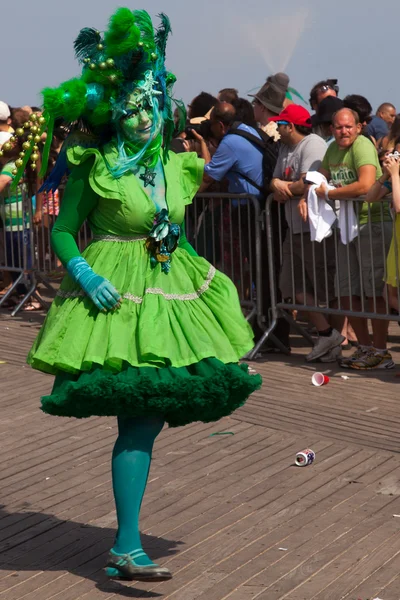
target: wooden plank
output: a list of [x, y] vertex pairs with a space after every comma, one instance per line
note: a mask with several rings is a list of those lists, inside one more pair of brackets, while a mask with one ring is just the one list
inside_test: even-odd
[[[239, 565], [229, 557], [224, 558], [227, 568], [225, 578], [213, 592], [206, 597], [212, 600], [227, 596], [244, 582], [246, 585], [266, 587], [277, 587], [277, 580], [299, 564], [299, 575], [304, 573], [304, 563], [310, 560], [313, 555], [324, 560], [320, 552], [319, 543], [322, 548], [326, 545], [328, 535], [333, 541], [338, 537], [343, 525], [348, 528], [360, 521], [360, 527], [365, 527], [365, 518], [375, 513], [379, 515], [378, 519], [383, 522], [386, 518], [375, 504], [371, 504], [369, 510], [359, 510], [359, 517], [353, 512], [343, 518], [344, 524], [340, 520], [326, 527], [321, 523], [321, 533], [317, 528], [313, 537], [313, 527], [310, 532], [310, 526], [302, 527], [304, 533], [309, 534], [303, 539], [301, 533], [296, 532], [293, 539], [287, 537], [283, 540], [276, 531], [269, 534], [270, 541], [264, 539], [264, 545], [241, 551], [242, 555], [238, 561]], [[212, 556], [206, 557], [200, 564], [194, 563], [187, 567], [185, 575], [189, 582], [196, 572], [199, 578], [204, 570], [221, 572], [223, 565], [216, 557], [223, 547], [215, 548]], [[168, 592], [172, 591], [177, 582], [169, 582], [165, 584]], [[184, 598], [184, 589], [176, 590], [176, 598]], [[278, 544], [288, 548], [287, 552], [278, 551]], [[381, 503], [391, 504], [392, 500], [384, 499]], [[283, 593], [283, 588], [281, 583], [278, 590]], [[172, 567], [173, 559], [166, 564]], [[373, 517], [367, 521], [372, 521]]]
[[[352, 374], [347, 382], [340, 378], [340, 369], [328, 367], [333, 380], [322, 390], [310, 386], [311, 373], [322, 366], [302, 364], [305, 348], [298, 347], [290, 358], [274, 356], [267, 362], [251, 363], [264, 376], [264, 386], [233, 416], [215, 424], [194, 424], [184, 428], [164, 430], [157, 441], [141, 517], [143, 544], [152, 557], [173, 570], [174, 580], [158, 585], [106, 581], [102, 568], [115, 534], [116, 522], [111, 488], [110, 455], [117, 432], [115, 419], [58, 419], [39, 412], [39, 397], [51, 389], [52, 379], [25, 366], [25, 355], [37, 333], [41, 315], [30, 324], [25, 315], [14, 321], [0, 311], [0, 355], [10, 359], [0, 367], [2, 373], [0, 440], [4, 467], [0, 475], [4, 508], [0, 510], [0, 535], [3, 567], [0, 571], [0, 599], [104, 600], [123, 596], [170, 598], [176, 600], [247, 600], [257, 598], [272, 600], [327, 600], [381, 597], [385, 600], [398, 599], [400, 555], [398, 507], [400, 467], [398, 424], [400, 416], [394, 373]], [[316, 463], [304, 469], [293, 467], [295, 452], [310, 445], [316, 452]], [[231, 431], [234, 435], [210, 436], [219, 431]]]

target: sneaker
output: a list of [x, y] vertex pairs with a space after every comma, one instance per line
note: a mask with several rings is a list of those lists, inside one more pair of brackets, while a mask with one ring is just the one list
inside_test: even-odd
[[320, 336], [314, 346], [312, 351], [306, 356], [306, 361], [309, 362], [321, 357], [328, 353], [329, 351], [338, 346], [340, 346], [345, 339], [337, 330], [333, 329], [332, 333], [328, 336]]
[[338, 360], [339, 364], [342, 368], [351, 368], [352, 363], [362, 358], [365, 354], [369, 352], [369, 349], [364, 349], [359, 346], [353, 353], [352, 355], [346, 358], [342, 358]]
[[342, 350], [340, 346], [337, 346], [318, 359], [322, 363], [331, 363], [336, 362], [341, 359], [342, 354]]
[[350, 368], [355, 369], [362, 370], [375, 369], [391, 369], [395, 367], [395, 363], [393, 362], [391, 354], [387, 351], [381, 352], [377, 352], [374, 348], [370, 348], [368, 352], [364, 353], [364, 355], [351, 363]]

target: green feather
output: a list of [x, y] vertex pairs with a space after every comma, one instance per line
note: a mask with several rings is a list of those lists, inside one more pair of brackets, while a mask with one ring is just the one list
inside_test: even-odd
[[187, 113], [186, 108], [184, 102], [180, 99], [172, 98], [172, 102], [174, 103], [177, 110], [178, 110], [179, 120], [178, 124], [179, 132], [183, 131], [185, 128], [187, 117]]
[[141, 36], [140, 38], [149, 53], [155, 51], [154, 29], [150, 15], [144, 10], [137, 10], [133, 12], [136, 25], [141, 32]]
[[80, 62], [84, 62], [84, 58], [89, 58], [93, 61], [98, 61], [101, 57], [101, 51], [98, 50], [97, 45], [101, 42], [101, 38], [100, 33], [96, 30], [92, 28], [83, 28], [78, 35], [74, 43], [75, 55]]
[[171, 25], [168, 16], [162, 13], [158, 15], [161, 20], [161, 24], [157, 31], [155, 35], [155, 41], [158, 53], [159, 59], [165, 60], [166, 51], [166, 47], [169, 34], [172, 33]]
[[291, 94], [293, 94], [299, 98], [306, 104], [308, 104], [307, 102], [297, 90], [291, 87], [289, 87], [288, 90]]
[[86, 106], [86, 93], [87, 91], [86, 84], [80, 79], [75, 78], [65, 82], [57, 88], [45, 88], [42, 92], [44, 109], [55, 118], [62, 117], [68, 121], [73, 121], [79, 118]]
[[111, 17], [109, 23], [109, 28], [107, 33], [121, 37], [127, 33], [135, 23], [134, 13], [130, 9], [126, 8], [119, 8]]
[[72, 79], [67, 81], [60, 86], [64, 96], [63, 100], [64, 104], [64, 107], [62, 115], [66, 121], [74, 121], [78, 119], [85, 109], [86, 103], [87, 88], [85, 83], [80, 79]]
[[118, 57], [137, 48], [140, 37], [140, 32], [138, 28], [135, 24], [135, 18], [133, 12], [126, 8], [120, 8], [111, 17], [108, 30], [105, 34], [106, 51], [107, 57]]
[[41, 91], [43, 98], [43, 104], [44, 110], [48, 111], [48, 113], [56, 118], [63, 115], [64, 103], [64, 95], [63, 91], [60, 86], [59, 88], [45, 88]]

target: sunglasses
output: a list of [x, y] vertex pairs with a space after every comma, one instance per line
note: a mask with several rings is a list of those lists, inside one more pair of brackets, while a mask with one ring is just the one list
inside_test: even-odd
[[335, 84], [324, 84], [316, 89], [310, 97], [309, 102], [311, 104], [318, 99], [317, 98], [318, 93], [323, 92], [327, 92], [325, 91], [331, 90], [335, 91], [337, 95], [339, 92], [339, 86]]
[[288, 121], [280, 120], [278, 121], [276, 121], [276, 122], [278, 126], [283, 125], [281, 126], [286, 126], [290, 124]]
[[318, 92], [323, 92], [327, 91], [331, 89], [338, 93], [339, 89], [337, 85], [331, 86], [333, 85], [324, 85], [317, 89]]

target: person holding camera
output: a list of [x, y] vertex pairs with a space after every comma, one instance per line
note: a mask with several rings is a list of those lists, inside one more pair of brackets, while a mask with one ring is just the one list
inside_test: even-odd
[[399, 275], [400, 253], [400, 152], [395, 150], [391, 153], [387, 153], [383, 162], [383, 171], [382, 175], [371, 188], [367, 195], [366, 200], [369, 202], [375, 202], [381, 200], [391, 192], [392, 194], [392, 204], [395, 215], [395, 225], [386, 264], [386, 274], [385, 281], [387, 285], [387, 289], [388, 301], [391, 308], [399, 313], [399, 300], [398, 295]]
[[[263, 181], [263, 171], [262, 167], [263, 155], [262, 150], [240, 135], [228, 135], [230, 131], [237, 130], [261, 140], [255, 128], [238, 121], [238, 112], [232, 104], [219, 101], [212, 110], [208, 126], [210, 134], [218, 142], [218, 147], [212, 158], [207, 141], [195, 127], [191, 131], [201, 147], [199, 155], [206, 162], [200, 193], [213, 188], [216, 182], [227, 181], [228, 193], [253, 195], [260, 198]], [[222, 261], [224, 268], [239, 289], [243, 289], [247, 299], [251, 296], [252, 278], [248, 272], [243, 275], [240, 266], [246, 258], [250, 263], [251, 243], [248, 234], [248, 228], [245, 224], [248, 217], [247, 209], [248, 199], [238, 201], [224, 202], [221, 210], [216, 210], [215, 202], [211, 203], [210, 211], [214, 209], [213, 227], [217, 230], [213, 234], [217, 241], [215, 249], [207, 247], [208, 256], [212, 261], [212, 254], [217, 262]], [[206, 240], [212, 241], [213, 237], [209, 231]], [[190, 151], [189, 142], [185, 140], [186, 150]], [[205, 225], [208, 230], [211, 225], [206, 218]], [[252, 108], [249, 102], [251, 114]]]
[[[194, 132], [202, 146], [202, 155], [206, 163], [200, 192], [208, 190], [214, 181], [228, 180], [228, 193], [252, 195], [256, 197], [263, 210], [268, 192], [270, 178], [275, 167], [279, 147], [272, 137], [257, 128], [251, 104], [240, 98], [234, 105], [222, 102], [215, 106], [210, 117], [210, 130], [215, 139], [220, 141], [218, 148], [213, 157], [208, 156], [205, 143], [198, 134]], [[226, 202], [223, 217], [223, 245], [224, 263], [239, 289], [244, 288], [247, 299], [251, 298], [255, 275], [255, 234], [249, 235], [249, 225], [252, 232], [254, 220], [247, 210], [248, 199], [233, 201], [229, 206]], [[279, 319], [278, 325], [274, 333], [280, 342], [280, 347], [290, 348], [289, 335], [289, 326], [285, 320]], [[264, 314], [268, 315], [271, 304], [269, 282], [269, 278], [266, 272], [262, 278], [262, 290], [257, 291], [261, 294], [264, 307]], [[253, 256], [253, 273], [244, 276], [241, 281], [240, 264], [251, 264], [250, 256]], [[267, 242], [265, 230], [261, 234], [261, 248], [264, 264], [267, 265]], [[262, 337], [263, 332], [255, 323], [254, 330], [256, 342]], [[230, 241], [233, 236], [233, 255]]]
[[391, 180], [386, 182], [388, 189], [392, 191], [392, 204], [395, 215], [395, 226], [391, 243], [387, 259], [387, 271], [386, 280], [388, 292], [389, 305], [399, 313], [399, 306], [398, 289], [399, 281], [400, 239], [400, 153], [396, 151], [387, 156], [383, 164], [384, 172], [382, 177], [389, 178]]
[[[215, 105], [210, 117], [210, 130], [213, 137], [219, 141], [219, 146], [213, 157], [207, 152], [204, 138], [193, 130], [194, 135], [201, 145], [202, 156], [206, 163], [200, 192], [204, 191], [215, 181], [220, 181], [225, 178], [229, 181], [228, 192], [234, 194], [246, 193], [260, 197], [263, 181], [262, 160], [263, 156], [262, 152], [258, 147], [239, 135], [227, 135], [237, 121], [236, 108], [231, 104], [224, 102], [220, 102]], [[236, 127], [240, 131], [244, 131], [260, 139], [260, 134], [252, 127], [241, 123]]]

